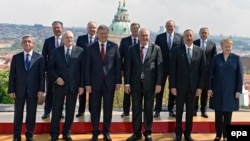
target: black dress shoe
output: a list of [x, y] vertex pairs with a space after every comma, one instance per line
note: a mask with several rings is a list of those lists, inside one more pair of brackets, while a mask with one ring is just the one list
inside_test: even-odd
[[192, 137], [189, 135], [190, 136], [185, 136], [185, 141], [193, 141]]
[[78, 117], [84, 116], [83, 115], [83, 113], [79, 113], [75, 116]]
[[201, 115], [202, 117], [207, 118], [208, 118], [208, 114], [207, 116], [206, 112], [202, 112]]
[[97, 141], [98, 139], [98, 135], [93, 135], [91, 139], [89, 140], [92, 141]]
[[142, 135], [136, 135], [134, 134], [128, 138], [127, 139], [126, 141], [134, 141], [138, 140], [142, 138]]
[[160, 112], [155, 112], [154, 117], [154, 118], [158, 118], [160, 116]]
[[109, 134], [104, 134], [104, 141], [112, 141], [112, 140]]
[[58, 139], [58, 137], [52, 137], [48, 140], [51, 141], [57, 141]]
[[220, 141], [221, 137], [217, 137], [213, 140], [216, 141]]
[[45, 113], [42, 115], [42, 119], [44, 119], [49, 118], [50, 114], [49, 113]]
[[122, 112], [121, 117], [124, 117], [129, 116], [129, 113], [123, 113]]
[[70, 135], [63, 135], [63, 139], [66, 141], [72, 141], [72, 139]]
[[21, 141], [21, 137], [17, 138], [14, 138], [13, 141]]
[[195, 112], [194, 111], [193, 116], [197, 116], [197, 112]]
[[152, 141], [152, 139], [151, 135], [146, 135], [145, 137], [145, 141]]
[[182, 137], [181, 135], [177, 135], [174, 140], [175, 141], [181, 141]]
[[30, 138], [26, 138], [26, 141], [34, 141], [34, 140], [31, 136]]
[[170, 117], [176, 117], [176, 114], [172, 111], [170, 111], [169, 114]]

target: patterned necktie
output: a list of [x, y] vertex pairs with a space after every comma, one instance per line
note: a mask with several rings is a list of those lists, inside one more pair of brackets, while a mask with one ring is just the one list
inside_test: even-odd
[[70, 49], [68, 48], [65, 56], [66, 57], [66, 61], [68, 65], [70, 61]]
[[205, 52], [206, 47], [205, 49], [205, 42], [206, 41], [202, 40], [202, 48]]
[[172, 43], [171, 38], [171, 34], [169, 34], [168, 45], [170, 51], [172, 47], [171, 46]]
[[56, 38], [56, 48], [60, 46], [60, 38]]
[[27, 72], [30, 68], [30, 61], [29, 54], [26, 54], [25, 64], [26, 70]]
[[191, 63], [192, 58], [191, 55], [191, 49], [192, 48], [188, 47], [188, 61], [190, 65]]
[[92, 44], [93, 40], [92, 42], [92, 36], [88, 37], [91, 38], [89, 40], [89, 44]]
[[101, 55], [102, 61], [104, 61], [105, 57], [104, 44], [101, 44]]
[[144, 52], [143, 51], [144, 47], [142, 46], [140, 50], [140, 58], [143, 63]]

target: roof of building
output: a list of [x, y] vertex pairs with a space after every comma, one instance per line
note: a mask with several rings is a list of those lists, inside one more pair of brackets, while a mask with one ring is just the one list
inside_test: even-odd
[[119, 2], [119, 4], [118, 8], [111, 25], [109, 26], [110, 30], [110, 33], [115, 34], [130, 34], [130, 20], [128, 16], [129, 16], [128, 11], [126, 8], [125, 0], [124, 0], [123, 4], [121, 7], [121, 2]]

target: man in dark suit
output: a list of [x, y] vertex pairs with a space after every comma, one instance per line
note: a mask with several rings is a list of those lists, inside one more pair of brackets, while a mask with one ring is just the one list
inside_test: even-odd
[[182, 116], [183, 112], [184, 104], [186, 104], [186, 127], [184, 132], [185, 140], [188, 141], [193, 141], [191, 135], [193, 120], [193, 116], [194, 104], [195, 96], [199, 96], [201, 93], [204, 85], [205, 67], [205, 56], [204, 51], [200, 47], [193, 44], [194, 37], [194, 33], [190, 28], [184, 31], [183, 37], [185, 45], [182, 45], [174, 49], [171, 57], [170, 64], [169, 80], [170, 84], [171, 93], [176, 96], [176, 126], [175, 130], [176, 136], [175, 141], [180, 141], [182, 137]]
[[[42, 115], [42, 119], [44, 119], [48, 118], [52, 109], [53, 90], [53, 86], [54, 82], [50, 73], [48, 65], [51, 57], [52, 51], [56, 48], [62, 46], [62, 42], [61, 39], [62, 37], [63, 23], [59, 21], [55, 21], [52, 23], [52, 27], [54, 35], [46, 39], [44, 43], [42, 51], [42, 56], [43, 54], [45, 64], [45, 68], [46, 86], [46, 94], [45, 99], [44, 114]], [[64, 117], [63, 113], [62, 115], [62, 119]]]
[[153, 120], [153, 110], [154, 96], [161, 91], [162, 76], [163, 70], [162, 62], [163, 64], [162, 57], [160, 47], [154, 44], [150, 43], [150, 31], [146, 28], [141, 28], [138, 35], [140, 43], [130, 47], [128, 52], [125, 64], [125, 92], [132, 95], [132, 113], [133, 131], [133, 135], [126, 140], [129, 141], [136, 141], [142, 137], [141, 133], [142, 129], [142, 101], [144, 104], [144, 114], [143, 114], [145, 133], [144, 131], [145, 141], [152, 141], [151, 133], [151, 129]]
[[43, 56], [32, 50], [34, 48], [35, 42], [32, 36], [29, 35], [22, 38], [22, 43], [23, 51], [13, 56], [10, 69], [8, 93], [10, 97], [15, 98], [15, 102], [14, 107], [15, 105], [14, 116], [14, 137], [13, 141], [21, 141], [21, 135], [23, 116], [24, 108], [25, 102], [26, 104], [27, 111], [26, 116], [26, 128], [27, 130], [25, 134], [27, 141], [33, 141], [33, 134], [35, 126], [38, 97], [43, 96], [45, 89], [44, 63]]
[[103, 99], [103, 128], [102, 132], [104, 136], [104, 141], [111, 141], [110, 132], [110, 127], [112, 116], [113, 102], [115, 90], [119, 90], [121, 83], [121, 62], [119, 52], [118, 45], [112, 42], [107, 40], [108, 38], [109, 28], [105, 25], [100, 25], [97, 29], [98, 42], [91, 44], [87, 50], [86, 57], [85, 81], [85, 85], [86, 91], [90, 94], [91, 106], [91, 121], [93, 129], [91, 141], [97, 141], [100, 133], [99, 127], [100, 115], [101, 111], [102, 99]]
[[195, 98], [194, 108], [194, 112], [193, 116], [197, 116], [198, 106], [199, 100], [200, 98], [200, 106], [201, 116], [205, 118], [208, 118], [208, 116], [206, 113], [207, 101], [208, 97], [207, 92], [208, 73], [209, 67], [210, 62], [213, 56], [217, 54], [216, 45], [215, 43], [210, 40], [208, 40], [209, 33], [209, 29], [206, 27], [202, 27], [199, 32], [200, 38], [200, 39], [195, 40], [194, 43], [195, 45], [199, 46], [204, 50], [206, 58], [205, 71], [205, 79], [204, 88], [202, 91], [202, 92], [201, 96]]
[[175, 141], [180, 141], [182, 137], [182, 116], [183, 112], [184, 104], [186, 105], [186, 122], [184, 134], [186, 141], [193, 141], [191, 134], [192, 129], [194, 104], [195, 96], [199, 96], [201, 93], [204, 85], [205, 67], [205, 56], [204, 51], [200, 47], [193, 44], [194, 34], [192, 30], [188, 29], [184, 31], [183, 37], [185, 45], [182, 45], [174, 49], [171, 57], [170, 68], [170, 72], [169, 76], [170, 82], [171, 93], [176, 96], [176, 127], [175, 131], [176, 135]]
[[[90, 21], [87, 25], [87, 29], [88, 33], [85, 35], [79, 36], [76, 43], [76, 46], [82, 47], [84, 50], [85, 52], [86, 50], [89, 46], [90, 45], [95, 42], [97, 41], [96, 30], [97, 30], [97, 26], [96, 22], [92, 21]], [[87, 95], [85, 90], [83, 94], [79, 96], [79, 103], [78, 114], [77, 112], [76, 117], [82, 117], [80, 116], [84, 115], [86, 103], [86, 99]], [[89, 101], [89, 110], [91, 113], [90, 106], [90, 98]]]
[[[166, 30], [167, 31], [156, 36], [155, 44], [159, 45], [161, 49], [162, 53], [163, 61], [163, 80], [161, 85], [162, 87], [161, 92], [156, 95], [155, 112], [154, 117], [159, 117], [162, 109], [162, 104], [164, 89], [167, 78], [169, 75], [169, 66], [171, 53], [175, 47], [179, 46], [183, 44], [183, 39], [181, 34], [174, 32], [175, 28], [175, 22], [172, 20], [168, 20], [170, 21], [167, 21], [165, 26]], [[173, 109], [175, 102], [175, 96], [171, 94], [171, 92], [169, 89], [168, 102], [168, 106], [169, 116], [175, 117], [175, 113], [174, 113]]]
[[[130, 27], [131, 35], [127, 37], [121, 39], [120, 45], [119, 49], [122, 62], [122, 74], [124, 73], [124, 69], [126, 58], [127, 53], [130, 46], [138, 43], [138, 31], [140, 27], [140, 24], [138, 23], [132, 23]], [[123, 112], [121, 116], [122, 117], [129, 116], [130, 107], [131, 103], [131, 95], [124, 92], [123, 103]]]
[[70, 135], [70, 131], [74, 118], [74, 114], [77, 97], [78, 94], [82, 95], [84, 85], [83, 81], [84, 73], [84, 60], [83, 49], [74, 45], [74, 36], [71, 31], [67, 31], [63, 33], [62, 38], [64, 46], [55, 49], [52, 53], [49, 63], [51, 74], [53, 78], [54, 84], [54, 90], [52, 112], [51, 128], [50, 133], [51, 137], [50, 141], [57, 141], [59, 134], [59, 126], [61, 114], [63, 107], [65, 96], [66, 98], [66, 111], [65, 120], [62, 132], [63, 136], [63, 139], [67, 141], [71, 141], [72, 139]]

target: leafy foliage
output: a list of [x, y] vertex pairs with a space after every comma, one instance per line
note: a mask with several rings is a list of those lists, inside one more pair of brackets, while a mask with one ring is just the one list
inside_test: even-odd
[[2, 71], [1, 69], [0, 74], [0, 103], [6, 104], [10, 103], [14, 103], [14, 100], [12, 98], [11, 99], [7, 93], [8, 85], [9, 71]]

